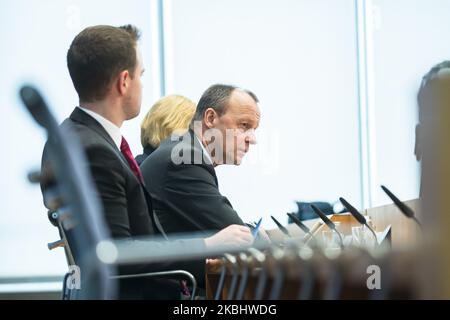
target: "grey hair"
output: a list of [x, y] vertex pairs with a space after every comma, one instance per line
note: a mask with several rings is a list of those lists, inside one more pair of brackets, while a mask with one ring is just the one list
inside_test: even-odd
[[233, 85], [217, 84], [211, 86], [204, 92], [197, 105], [196, 111], [193, 117], [192, 122], [197, 121], [201, 121], [205, 112], [208, 108], [211, 108], [217, 112], [219, 116], [224, 113], [230, 97], [234, 90], [241, 90], [246, 93], [250, 95], [257, 104], [259, 101], [256, 95], [252, 92], [248, 90], [240, 88]]
[[432, 67], [423, 77], [421, 83], [420, 88], [417, 95], [417, 99], [419, 108], [419, 121], [423, 118], [426, 110], [425, 109], [426, 105], [427, 105], [425, 97], [425, 92], [430, 82], [438, 76], [441, 70], [446, 69], [450, 69], [450, 60], [446, 60]]

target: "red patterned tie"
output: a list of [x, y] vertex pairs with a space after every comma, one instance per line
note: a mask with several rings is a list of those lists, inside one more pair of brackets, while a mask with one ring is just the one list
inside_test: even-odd
[[[120, 147], [121, 151], [128, 163], [131, 169], [142, 184], [143, 185], [145, 185], [144, 182], [142, 174], [138, 165], [133, 156], [129, 146], [125, 138], [123, 136], [122, 138], [121, 145]], [[182, 292], [185, 296], [190, 297], [190, 294], [186, 281], [182, 280], [183, 281], [180, 281]]]
[[133, 156], [129, 146], [125, 138], [123, 136], [122, 138], [121, 145], [120, 147], [121, 151], [128, 163], [131, 169], [136, 176], [143, 185], [144, 185], [144, 180], [142, 174], [138, 165]]

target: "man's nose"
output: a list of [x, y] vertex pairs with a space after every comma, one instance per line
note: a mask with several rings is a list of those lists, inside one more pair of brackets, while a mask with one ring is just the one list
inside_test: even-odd
[[251, 129], [246, 132], [246, 142], [250, 144], [256, 144], [257, 142], [255, 131], [254, 129]]

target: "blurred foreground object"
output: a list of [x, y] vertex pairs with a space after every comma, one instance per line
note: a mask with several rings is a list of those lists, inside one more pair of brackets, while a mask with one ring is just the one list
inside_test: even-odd
[[97, 257], [95, 249], [97, 244], [108, 239], [108, 235], [105, 228], [105, 223], [102, 219], [101, 207], [91, 190], [95, 190], [90, 179], [90, 175], [83, 166], [84, 161], [84, 154], [76, 136], [61, 130], [41, 95], [34, 87], [26, 85], [20, 89], [20, 97], [28, 110], [36, 122], [45, 129], [48, 135], [48, 145], [50, 149], [49, 165], [51, 169], [44, 170], [39, 174], [30, 175], [30, 181], [39, 182], [44, 186], [44, 201], [47, 207], [53, 212], [59, 211], [65, 213], [59, 215], [58, 222], [62, 224], [68, 238], [72, 244], [72, 254], [76, 257], [77, 267], [83, 273], [79, 275], [79, 299], [101, 299], [114, 298], [116, 294], [115, 282], [108, 279], [114, 273], [113, 266], [102, 263]]
[[450, 189], [450, 68], [445, 68], [430, 76], [423, 85], [420, 92], [420, 139], [422, 167], [422, 183], [421, 187], [424, 235], [423, 262], [423, 269], [420, 275], [422, 283], [424, 298], [450, 299], [450, 211], [449, 207]]

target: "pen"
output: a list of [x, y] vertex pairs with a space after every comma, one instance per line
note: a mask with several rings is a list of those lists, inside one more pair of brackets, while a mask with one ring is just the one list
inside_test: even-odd
[[257, 223], [255, 227], [252, 231], [252, 236], [255, 237], [256, 237], [256, 234], [257, 236], [262, 220], [262, 216]]

